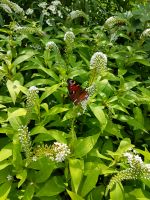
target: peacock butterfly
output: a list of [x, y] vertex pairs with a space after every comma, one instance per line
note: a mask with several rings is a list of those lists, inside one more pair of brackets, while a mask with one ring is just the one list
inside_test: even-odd
[[72, 100], [75, 105], [77, 105], [88, 98], [89, 96], [88, 92], [84, 89], [82, 89], [80, 85], [76, 83], [77, 82], [71, 79], [69, 79], [67, 80], [68, 86], [69, 96], [71, 100]]

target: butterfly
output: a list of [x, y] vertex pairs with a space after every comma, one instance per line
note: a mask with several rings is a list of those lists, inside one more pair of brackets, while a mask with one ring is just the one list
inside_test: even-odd
[[89, 96], [88, 92], [84, 89], [82, 89], [80, 85], [76, 83], [77, 82], [71, 79], [69, 79], [67, 80], [68, 86], [69, 96], [71, 100], [76, 105], [80, 104], [82, 101], [86, 100]]

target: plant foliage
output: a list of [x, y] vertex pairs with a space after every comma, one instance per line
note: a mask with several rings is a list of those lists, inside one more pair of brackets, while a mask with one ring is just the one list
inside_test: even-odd
[[[0, 144], [0, 199], [20, 199], [27, 200], [31, 199], [52, 200], [70, 199], [74, 200], [137, 199], [150, 199], [149, 185], [150, 177], [150, 141], [149, 133], [150, 129], [150, 82], [149, 78], [150, 70], [150, 5], [145, 3], [135, 5], [128, 1], [114, 1], [110, 8], [108, 3], [98, 1], [86, 3], [82, 1], [70, 1], [33, 2], [27, 2], [32, 4], [32, 9], [27, 9], [25, 3], [21, 8], [21, 0], [19, 5], [9, 0], [2, 0], [0, 4], [1, 13], [0, 18], [0, 114], [0, 131], [1, 135]], [[67, 79], [73, 79], [86, 90], [88, 97], [76, 105], [68, 98]], [[98, 24], [93, 20], [98, 19], [88, 12], [88, 5], [97, 10], [97, 5], [101, 8], [105, 5], [110, 9], [108, 15], [103, 15], [103, 19]], [[127, 4], [123, 11], [123, 2]]]

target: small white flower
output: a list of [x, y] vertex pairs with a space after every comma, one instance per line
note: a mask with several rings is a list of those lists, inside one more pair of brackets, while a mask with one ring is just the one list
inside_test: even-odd
[[9, 175], [7, 177], [8, 182], [9, 181], [13, 180], [13, 176]]
[[63, 16], [60, 10], [58, 10], [58, 16], [61, 18], [63, 18]]
[[32, 15], [34, 11], [32, 11], [34, 10], [30, 8], [26, 10], [26, 15]]
[[52, 1], [51, 4], [53, 4], [55, 6], [61, 5], [61, 2], [58, 0], [54, 0], [56, 1]]
[[63, 144], [58, 142], [54, 142], [53, 146], [52, 147], [54, 153], [54, 157], [56, 162], [60, 162], [64, 161], [66, 157], [70, 154], [70, 150], [66, 144]]
[[52, 5], [51, 5], [46, 9], [50, 10], [53, 14], [56, 14], [57, 13], [57, 9], [56, 6]]
[[29, 91], [38, 91], [38, 88], [35, 86], [31, 86], [29, 89]]
[[50, 13], [46, 10], [44, 10], [42, 11], [43, 15], [48, 16], [50, 16]]
[[43, 3], [39, 3], [38, 6], [44, 9], [46, 8], [47, 4], [46, 2], [41, 2]]
[[35, 156], [33, 156], [32, 158], [32, 162], [33, 160], [34, 162], [37, 161], [37, 157]]
[[47, 19], [46, 21], [47, 25], [52, 26], [53, 26], [53, 25], [50, 19]]

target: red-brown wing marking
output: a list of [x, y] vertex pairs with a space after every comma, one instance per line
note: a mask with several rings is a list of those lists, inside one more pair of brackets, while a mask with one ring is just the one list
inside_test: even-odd
[[86, 90], [81, 88], [79, 84], [76, 84], [76, 82], [74, 80], [70, 79], [67, 80], [68, 84], [68, 88], [69, 94], [70, 99], [74, 102], [75, 105], [79, 104], [79, 103], [88, 98], [89, 95], [87, 91]]

